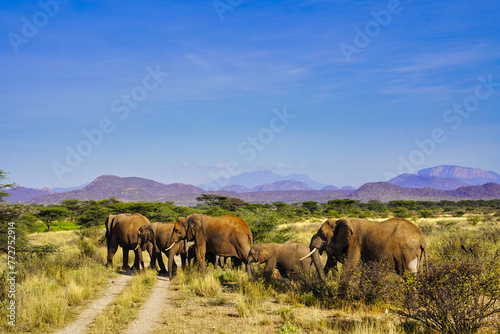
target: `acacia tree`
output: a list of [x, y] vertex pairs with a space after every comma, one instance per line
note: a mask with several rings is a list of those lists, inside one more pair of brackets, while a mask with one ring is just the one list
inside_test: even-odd
[[59, 206], [50, 206], [48, 207], [44, 207], [40, 208], [40, 210], [36, 215], [36, 217], [40, 219], [42, 221], [47, 225], [47, 231], [50, 231], [50, 228], [53, 222], [69, 217], [71, 213], [67, 208]]
[[203, 194], [195, 198], [197, 201], [202, 202], [209, 207], [218, 206], [224, 201], [228, 199], [228, 197], [226, 196], [211, 194]]
[[8, 197], [9, 195], [9, 193], [5, 192], [4, 189], [9, 188], [15, 188], [17, 184], [13, 183], [4, 183], [4, 179], [5, 181], [7, 179], [6, 175], [7, 173], [2, 170], [0, 170], [0, 203], [3, 202], [4, 197]]
[[15, 229], [15, 242], [16, 250], [20, 252], [25, 251], [29, 244], [26, 235], [27, 226], [30, 222], [25, 218], [34, 213], [36, 210], [33, 205], [28, 205], [21, 203], [4, 203], [3, 199], [10, 195], [4, 191], [7, 188], [12, 188], [16, 187], [16, 183], [5, 183], [6, 177], [6, 173], [0, 169], [0, 253], [2, 252], [7, 253], [10, 246], [13, 239], [9, 239], [8, 231], [13, 228]]

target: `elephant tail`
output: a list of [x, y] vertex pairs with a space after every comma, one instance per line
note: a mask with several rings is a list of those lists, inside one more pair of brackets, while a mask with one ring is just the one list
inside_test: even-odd
[[253, 235], [251, 232], [249, 236], [250, 247], [253, 247]]
[[112, 219], [109, 218], [112, 218], [108, 216], [106, 219], [105, 224], [106, 230], [105, 234], [105, 238], [108, 239], [111, 235], [111, 227]]
[[[425, 270], [427, 271], [428, 267], [428, 263], [427, 254], [426, 246], [423, 244], [419, 247], [421, 248], [421, 252], [420, 263], [424, 263]], [[422, 262], [423, 261], [425, 262]]]

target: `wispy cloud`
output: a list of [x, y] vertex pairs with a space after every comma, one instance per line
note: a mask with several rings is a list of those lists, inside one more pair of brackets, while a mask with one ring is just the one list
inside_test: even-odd
[[413, 64], [396, 68], [391, 71], [397, 72], [417, 72], [442, 69], [448, 67], [464, 65], [481, 60], [486, 55], [478, 49], [471, 49], [462, 51], [446, 52], [427, 54], [423, 54], [416, 56], [410, 61]]

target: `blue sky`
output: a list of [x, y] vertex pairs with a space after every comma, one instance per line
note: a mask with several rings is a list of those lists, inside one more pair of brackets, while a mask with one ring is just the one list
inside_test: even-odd
[[103, 174], [144, 177], [167, 183], [209, 184], [216, 176], [268, 168], [280, 174], [303, 173], [322, 183], [357, 187], [368, 181], [384, 181], [397, 174], [443, 164], [451, 164], [500, 171], [500, 2], [491, 0], [474, 3], [470, 1], [248, 1], [244, 0], [188, 1], [41, 1], [2, 1], [0, 11], [0, 169], [8, 172], [10, 180], [27, 187], [69, 187], [86, 183]]

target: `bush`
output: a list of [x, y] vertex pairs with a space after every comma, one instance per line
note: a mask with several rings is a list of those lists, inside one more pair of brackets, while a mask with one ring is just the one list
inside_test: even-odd
[[476, 215], [472, 216], [469, 216], [467, 219], [468, 223], [474, 226], [478, 224], [481, 220], [481, 217]]
[[254, 244], [261, 243], [268, 243], [273, 242], [280, 243], [284, 243], [292, 238], [291, 232], [291, 227], [278, 229], [278, 225], [280, 224], [281, 220], [275, 212], [261, 208], [257, 208], [253, 210], [244, 209], [238, 210], [238, 216], [247, 222], [251, 229], [254, 241]]
[[432, 217], [432, 212], [430, 210], [424, 209], [419, 212], [420, 216], [420, 217], [424, 218], [428, 218]]
[[410, 217], [410, 214], [408, 213], [408, 209], [404, 207], [397, 207], [392, 209], [393, 212], [395, 217], [400, 218], [406, 218]]
[[494, 316], [500, 314], [500, 251], [490, 254], [477, 243], [473, 243], [475, 250], [468, 246], [464, 247], [465, 251], [461, 249], [463, 245], [460, 239], [451, 239], [441, 245], [438, 253], [443, 257], [438, 261], [429, 263], [429, 268], [415, 277], [408, 275], [400, 304], [401, 309], [396, 313], [417, 321], [434, 330], [444, 333], [475, 333], [482, 327], [486, 325], [493, 325]]

